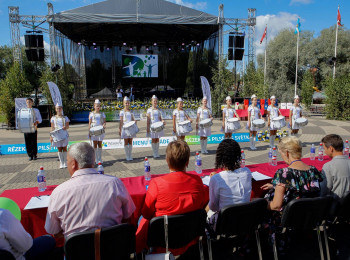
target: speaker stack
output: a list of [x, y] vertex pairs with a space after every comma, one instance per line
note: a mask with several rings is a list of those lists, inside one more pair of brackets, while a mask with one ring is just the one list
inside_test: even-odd
[[245, 36], [244, 35], [230, 34], [229, 37], [228, 59], [229, 60], [241, 60], [243, 59], [244, 51], [244, 40]]
[[43, 35], [39, 34], [26, 34], [25, 36], [24, 34], [25, 41], [25, 45], [26, 49], [25, 50], [28, 61], [44, 61], [45, 56], [44, 53], [44, 46]]

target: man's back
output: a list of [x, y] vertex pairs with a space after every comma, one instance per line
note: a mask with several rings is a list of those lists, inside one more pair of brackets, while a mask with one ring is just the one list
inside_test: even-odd
[[350, 160], [345, 156], [335, 156], [332, 160], [324, 165], [322, 170], [325, 175], [327, 179], [327, 185], [328, 193], [333, 194], [340, 198], [342, 198], [345, 193], [350, 190]]
[[63, 230], [63, 234], [67, 236], [73, 233], [80, 232], [100, 227], [106, 227], [115, 225], [121, 223], [122, 219], [126, 219], [130, 217], [135, 209], [135, 206], [129, 194], [124, 185], [118, 178], [111, 176], [98, 174], [95, 169], [91, 168], [75, 171], [71, 179], [58, 186], [53, 192], [50, 199], [45, 227], [48, 233], [56, 234]]

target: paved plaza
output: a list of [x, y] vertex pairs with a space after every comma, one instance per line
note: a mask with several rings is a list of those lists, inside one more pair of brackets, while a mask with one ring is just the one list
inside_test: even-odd
[[[36, 177], [39, 167], [43, 166], [46, 172], [48, 185], [60, 184], [70, 178], [67, 169], [59, 169], [59, 165], [57, 153], [39, 153], [37, 161], [28, 161], [27, 154], [15, 155], [0, 155], [0, 193], [7, 189], [13, 189], [37, 186]], [[105, 173], [119, 177], [130, 177], [143, 175], [143, 161], [145, 156], [150, 157], [151, 171], [152, 174], [158, 174], [170, 172], [169, 171], [165, 161], [165, 151], [166, 147], [160, 147], [160, 159], [153, 159], [151, 148], [133, 148], [133, 155], [134, 160], [130, 162], [125, 161], [124, 149], [103, 150], [103, 157]], [[310, 148], [313, 143], [317, 146], [324, 135], [334, 133], [341, 135], [345, 140], [350, 138], [350, 121], [341, 121], [327, 120], [319, 116], [309, 117], [309, 124], [300, 131], [301, 135], [300, 138], [304, 145], [303, 152], [304, 158], [309, 156]], [[258, 150], [252, 151], [248, 150], [249, 143], [240, 143], [241, 147], [245, 150], [247, 164], [263, 163], [267, 161], [268, 153], [268, 142], [257, 142], [257, 146]], [[24, 143], [24, 135], [17, 130], [10, 130], [0, 129], [0, 145]], [[87, 138], [88, 128], [88, 124], [76, 124], [70, 126], [69, 133], [71, 141], [85, 140]], [[208, 145], [209, 154], [203, 156], [203, 168], [214, 168], [217, 144]], [[108, 122], [107, 126], [105, 139], [116, 139], [119, 123], [115, 122]], [[38, 143], [43, 142], [49, 142], [49, 134], [50, 128], [46, 127], [38, 129]], [[188, 170], [194, 170], [194, 156], [196, 151], [200, 150], [200, 145], [191, 145], [191, 156]], [[146, 121], [140, 121], [138, 124], [140, 131], [137, 136], [142, 137], [146, 137]], [[221, 121], [216, 119], [212, 128], [212, 134], [221, 134]], [[172, 136], [172, 125], [171, 121], [167, 121], [165, 132], [165, 136]], [[247, 132], [247, 130], [242, 128], [239, 132]], [[282, 159], [278, 154], [278, 160]]]

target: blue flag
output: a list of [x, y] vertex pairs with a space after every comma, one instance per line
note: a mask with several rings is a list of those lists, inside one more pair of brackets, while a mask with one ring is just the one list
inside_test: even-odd
[[295, 30], [294, 34], [295, 33], [296, 34], [300, 33], [300, 26], [301, 26], [300, 22], [300, 18], [298, 18], [297, 23]]

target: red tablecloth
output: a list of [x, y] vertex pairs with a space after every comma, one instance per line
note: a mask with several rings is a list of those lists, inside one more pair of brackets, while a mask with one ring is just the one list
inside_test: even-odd
[[[19, 189], [7, 190], [0, 194], [0, 197], [6, 197], [13, 200], [17, 203], [21, 210], [22, 215], [21, 222], [27, 232], [31, 234], [33, 238], [46, 234], [44, 227], [45, 223], [47, 208], [24, 210], [24, 208], [33, 196], [45, 195], [49, 195], [57, 185], [49, 186], [45, 192], [39, 192], [37, 187]], [[146, 185], [149, 184], [145, 181], [143, 176], [138, 177], [120, 178], [129, 192], [136, 206], [136, 209], [133, 215], [133, 221], [136, 222], [140, 216], [142, 207], [146, 192]], [[257, 171], [272, 178], [277, 169], [288, 166], [283, 162], [278, 162], [278, 166], [272, 166], [267, 163], [248, 165], [247, 166], [252, 172]], [[264, 184], [271, 180], [265, 180], [263, 181], [253, 181], [252, 186], [252, 198], [257, 197], [262, 197], [265, 193], [259, 188]], [[316, 160], [312, 161], [308, 158], [302, 160], [307, 164], [312, 165], [321, 170], [324, 164], [331, 160], [327, 157], [325, 157], [324, 161], [320, 161]], [[207, 169], [202, 172], [201, 176], [209, 175], [214, 169]], [[151, 175], [154, 178], [161, 175]], [[192, 173], [196, 172], [189, 172]]]
[[289, 117], [290, 111], [289, 109], [280, 109], [281, 114], [286, 117]]
[[[248, 110], [246, 109], [240, 109], [236, 110], [236, 111], [240, 118], [248, 118]], [[289, 118], [289, 109], [280, 109], [281, 114], [286, 117]], [[260, 110], [262, 115], [264, 115], [265, 112], [264, 109], [262, 109]]]

